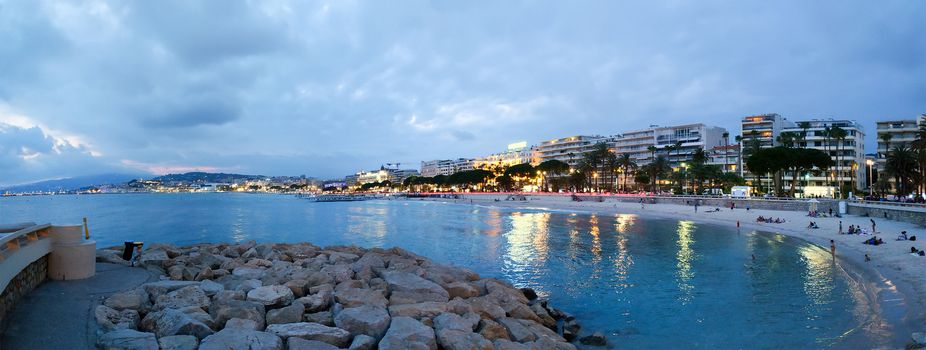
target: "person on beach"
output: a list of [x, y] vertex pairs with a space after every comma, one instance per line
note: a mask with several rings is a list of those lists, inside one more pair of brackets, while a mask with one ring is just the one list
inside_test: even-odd
[[836, 246], [834, 240], [830, 240], [830, 245], [831, 253], [834, 260], [835, 258]]
[[871, 259], [868, 254], [865, 254], [865, 260], [866, 262], [870, 262], [871, 260]]
[[876, 228], [876, 224], [874, 220], [872, 219], [870, 219], [870, 220], [872, 227], [872, 234], [877, 233]]
[[839, 222], [839, 227], [838, 234], [843, 234], [843, 225], [841, 219]]

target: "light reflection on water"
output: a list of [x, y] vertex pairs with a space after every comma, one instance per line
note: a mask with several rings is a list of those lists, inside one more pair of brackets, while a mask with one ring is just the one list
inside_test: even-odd
[[353, 203], [311, 203], [290, 197], [228, 194], [185, 195], [58, 196], [0, 199], [0, 222], [34, 221], [75, 224], [84, 216], [90, 217], [91, 231], [100, 246], [115, 245], [124, 240], [187, 243], [254, 240], [273, 242], [309, 241], [319, 245], [350, 244], [365, 246], [400, 246], [438, 261], [471, 268], [483, 275], [504, 278], [520, 286], [529, 286], [551, 299], [553, 304], [578, 316], [585, 329], [603, 331], [623, 348], [855, 348], [878, 344], [882, 336], [859, 331], [861, 322], [872, 322], [861, 290], [833, 263], [828, 251], [775, 234], [738, 233], [728, 228], [685, 221], [645, 219], [632, 215], [583, 214], [411, 201], [377, 201]]

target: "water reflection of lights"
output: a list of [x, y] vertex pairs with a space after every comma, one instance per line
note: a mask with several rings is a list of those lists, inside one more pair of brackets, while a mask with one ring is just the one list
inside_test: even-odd
[[677, 271], [678, 287], [684, 294], [681, 298], [682, 303], [686, 303], [691, 300], [693, 287], [691, 281], [695, 275], [692, 267], [692, 263], [695, 257], [695, 254], [691, 247], [694, 242], [692, 235], [695, 226], [692, 221], [679, 221], [677, 229], [678, 240], [677, 243], [679, 249], [677, 255]]
[[512, 225], [510, 230], [504, 234], [508, 242], [508, 254], [511, 261], [519, 265], [523, 265], [527, 263], [536, 264], [541, 264], [546, 260], [548, 252], [548, 223], [550, 219], [550, 213], [527, 213], [515, 212], [510, 215]]
[[348, 221], [347, 230], [351, 235], [368, 239], [376, 239], [370, 244], [382, 244], [387, 234], [387, 221], [389, 221], [390, 212], [388, 207], [375, 207], [359, 206], [349, 208], [348, 212], [352, 214], [347, 215]]
[[596, 265], [601, 259], [601, 251], [600, 230], [598, 226], [598, 216], [593, 214], [589, 219], [590, 230], [590, 234], [592, 237], [592, 246], [591, 251], [594, 255], [594, 259], [593, 261]]
[[802, 273], [804, 290], [806, 295], [817, 305], [823, 305], [832, 302], [832, 294], [835, 284], [833, 273], [834, 263], [830, 254], [817, 247], [808, 245], [803, 245], [797, 250], [807, 269]]
[[615, 277], [616, 285], [622, 288], [626, 288], [630, 286], [626, 282], [628, 278], [630, 268], [633, 264], [633, 259], [628, 251], [626, 234], [635, 221], [635, 216], [623, 215], [615, 217], [615, 228], [617, 232], [615, 236], [615, 243], [617, 251], [617, 255], [614, 260]]
[[234, 242], [242, 242], [246, 240], [247, 236], [243, 229], [244, 221], [244, 215], [242, 209], [238, 208], [235, 218], [235, 220], [232, 226], [232, 238]]
[[502, 216], [500, 210], [489, 210], [485, 223], [488, 227], [488, 229], [484, 230], [483, 233], [490, 236], [497, 236], [501, 234], [502, 228]]

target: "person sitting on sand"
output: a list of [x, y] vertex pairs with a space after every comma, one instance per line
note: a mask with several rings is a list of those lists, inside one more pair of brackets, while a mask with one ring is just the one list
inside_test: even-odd
[[899, 241], [908, 240], [907, 233], [906, 231], [902, 231], [900, 235], [895, 239]]
[[808, 226], [807, 228], [812, 229], [819, 229], [819, 227], [815, 222], [811, 221]]
[[854, 225], [850, 225], [848, 229], [847, 234], [857, 234], [856, 229]]
[[756, 221], [759, 222], [764, 222], [765, 220], [765, 218], [761, 215], [757, 217]]
[[916, 248], [914, 247], [916, 246], [911, 246], [911, 250], [910, 248], [911, 253], [918, 253], [919, 250]]

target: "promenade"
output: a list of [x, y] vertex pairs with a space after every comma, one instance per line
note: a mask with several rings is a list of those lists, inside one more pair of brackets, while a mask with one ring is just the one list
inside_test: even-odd
[[92, 312], [102, 299], [116, 292], [136, 287], [146, 282], [157, 280], [156, 276], [144, 269], [127, 267], [122, 265], [103, 263], [96, 263], [96, 276], [83, 280], [61, 281], [47, 280], [17, 303], [16, 307], [6, 316], [0, 348], [7, 349], [57, 350], [62, 349], [91, 349], [95, 348], [97, 326]]

